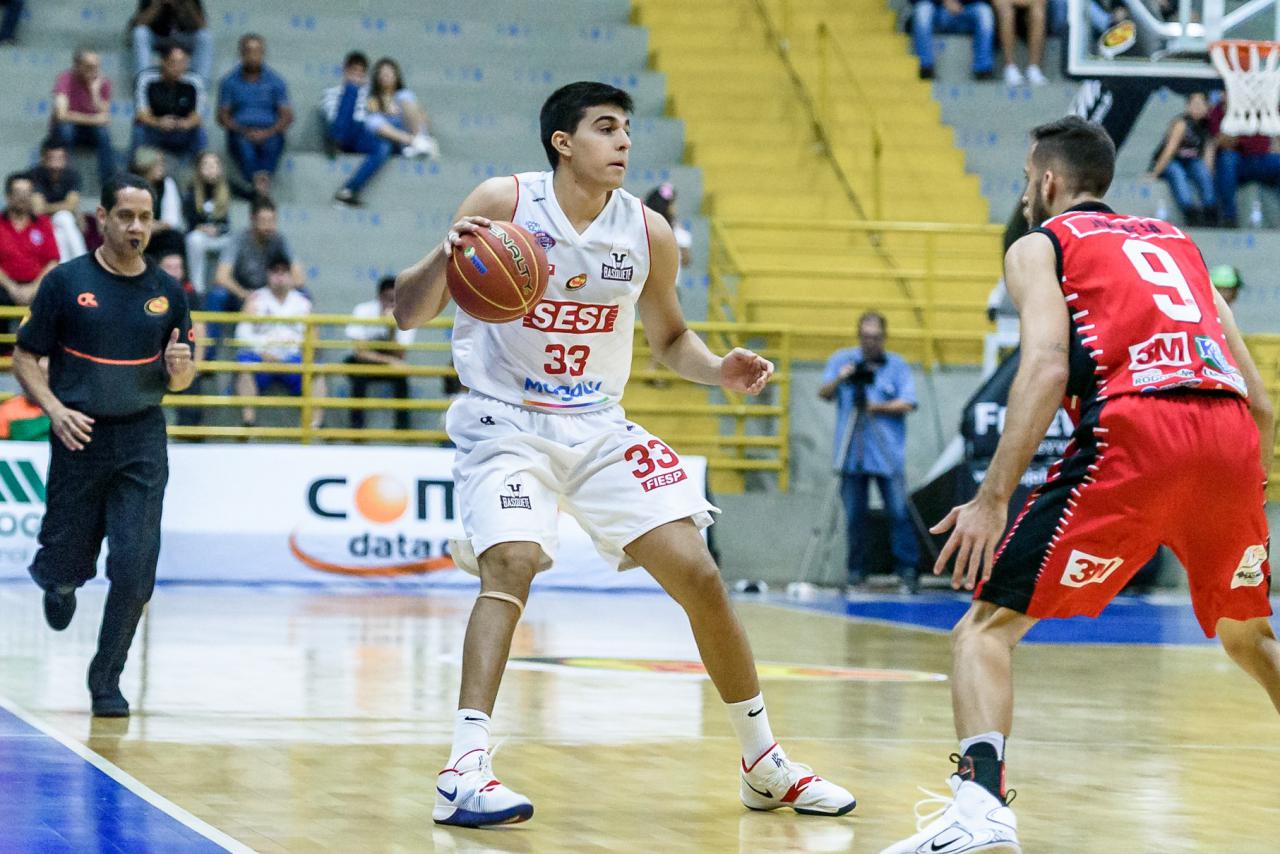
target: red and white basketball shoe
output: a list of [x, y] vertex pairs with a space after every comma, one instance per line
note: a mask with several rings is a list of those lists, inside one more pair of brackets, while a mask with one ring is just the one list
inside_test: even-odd
[[856, 800], [850, 792], [818, 776], [807, 766], [790, 761], [776, 743], [750, 765], [743, 758], [740, 791], [740, 797], [745, 806], [754, 810], [772, 810], [788, 807], [800, 814], [838, 816], [846, 814], [856, 806]]

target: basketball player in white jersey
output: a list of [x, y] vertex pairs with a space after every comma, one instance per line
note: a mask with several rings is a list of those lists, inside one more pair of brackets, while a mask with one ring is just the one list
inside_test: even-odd
[[460, 696], [451, 757], [437, 779], [435, 822], [478, 827], [527, 820], [534, 810], [528, 799], [495, 780], [489, 757], [489, 723], [515, 629], [535, 574], [551, 565], [555, 550], [557, 506], [575, 516], [603, 556], [621, 570], [642, 565], [685, 610], [706, 669], [722, 699], [741, 745], [740, 797], [752, 809], [790, 808], [805, 814], [842, 815], [856, 806], [852, 794], [788, 759], [771, 734], [749, 644], [700, 532], [716, 510], [686, 476], [678, 454], [625, 416], [619, 403], [629, 374], [637, 307], [653, 351], [665, 365], [691, 381], [751, 395], [764, 390], [773, 364], [746, 349], [715, 356], [685, 324], [675, 292], [679, 253], [668, 222], [622, 188], [630, 151], [630, 95], [609, 85], [582, 81], [553, 92], [541, 110], [541, 138], [553, 171], [486, 180], [465, 199], [443, 244], [397, 278], [395, 317], [401, 330], [418, 327], [440, 314], [450, 300], [445, 281], [446, 260], [463, 235], [487, 227], [491, 220], [510, 220], [532, 231], [545, 248], [553, 269], [544, 299], [527, 317], [504, 324], [486, 324], [457, 312], [452, 342], [455, 366], [470, 394], [451, 405], [446, 427], [458, 450], [453, 471], [466, 538], [451, 547], [458, 565], [480, 576], [481, 588], [465, 635]]

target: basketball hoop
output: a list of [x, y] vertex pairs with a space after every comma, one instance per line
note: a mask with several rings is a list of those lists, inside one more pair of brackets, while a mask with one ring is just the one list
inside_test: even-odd
[[1226, 112], [1220, 128], [1224, 133], [1235, 136], [1250, 135], [1280, 135], [1280, 114], [1276, 111], [1280, 105], [1280, 41], [1225, 40], [1212, 43], [1210, 51], [1213, 63], [1226, 83]]

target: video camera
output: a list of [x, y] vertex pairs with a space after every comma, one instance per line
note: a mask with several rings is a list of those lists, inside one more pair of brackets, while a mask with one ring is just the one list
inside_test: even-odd
[[876, 371], [875, 367], [864, 360], [856, 363], [853, 372], [848, 375], [842, 382], [857, 387], [864, 387], [874, 382]]

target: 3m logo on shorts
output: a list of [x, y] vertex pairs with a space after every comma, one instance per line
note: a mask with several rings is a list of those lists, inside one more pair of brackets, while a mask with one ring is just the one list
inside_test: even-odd
[[1189, 365], [1191, 361], [1187, 335], [1184, 331], [1176, 333], [1158, 333], [1142, 343], [1129, 348], [1131, 359], [1130, 370], [1142, 370], [1163, 366], [1177, 367]]
[[618, 305], [587, 304], [569, 301], [543, 300], [536, 305], [532, 311], [524, 316], [522, 322], [523, 326], [541, 331], [572, 334], [613, 333], [619, 309]]
[[1246, 587], [1255, 587], [1261, 585], [1265, 577], [1263, 565], [1267, 557], [1267, 551], [1265, 545], [1253, 545], [1246, 548], [1239, 564], [1232, 577], [1231, 588]]
[[677, 470], [662, 473], [641, 482], [642, 488], [646, 493], [662, 487], [669, 486], [687, 479], [686, 472], [682, 469], [675, 469]]
[[1124, 563], [1122, 558], [1101, 558], [1074, 549], [1070, 555], [1061, 580], [1062, 585], [1079, 588], [1092, 583], [1101, 584]]

